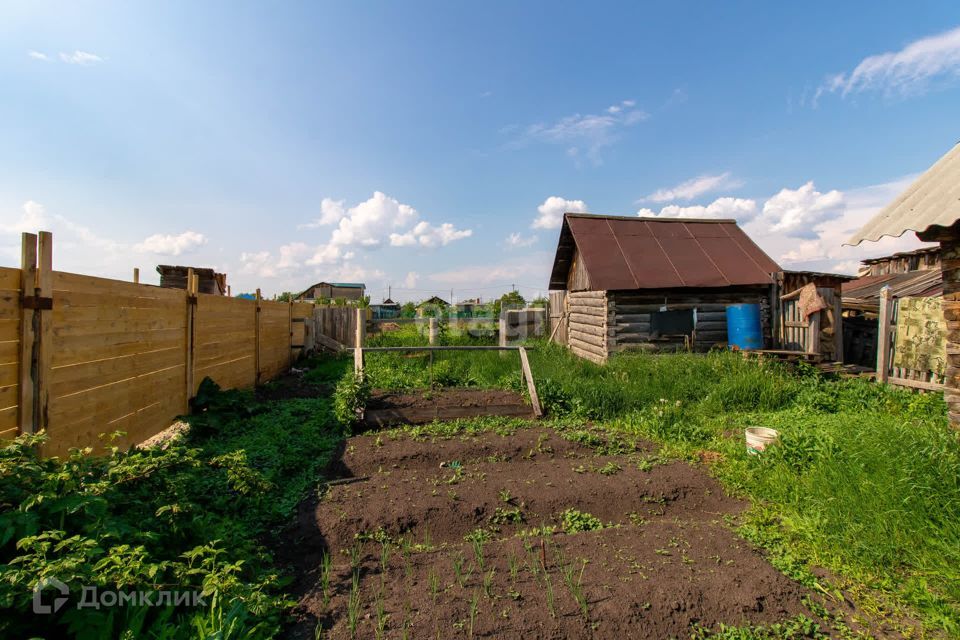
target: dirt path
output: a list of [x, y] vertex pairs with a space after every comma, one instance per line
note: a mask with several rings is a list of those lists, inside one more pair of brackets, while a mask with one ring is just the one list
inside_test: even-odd
[[[474, 437], [427, 441], [371, 435], [349, 439], [342, 461], [344, 475], [354, 479], [332, 487], [321, 501], [301, 504], [297, 527], [286, 536], [281, 552], [298, 570], [299, 623], [291, 630], [292, 637], [312, 638], [318, 620], [333, 638], [349, 638], [352, 612], [355, 618], [355, 638], [381, 637], [440, 638], [649, 638], [688, 637], [691, 625], [737, 624], [773, 622], [805, 612], [802, 587], [782, 575], [729, 529], [722, 519], [743, 509], [743, 504], [724, 495], [719, 485], [702, 471], [682, 463], [656, 464], [650, 450], [615, 456], [597, 456], [592, 448], [565, 440], [551, 430], [530, 429], [503, 436], [491, 432]], [[562, 513], [570, 508], [599, 519], [604, 529], [562, 534]], [[323, 595], [321, 559], [329, 548], [332, 559], [328, 600]], [[517, 535], [545, 525], [557, 529], [553, 536]], [[464, 541], [479, 530], [488, 538], [482, 545]], [[358, 590], [352, 587], [353, 566], [357, 566]], [[392, 541], [385, 559], [382, 540]]]

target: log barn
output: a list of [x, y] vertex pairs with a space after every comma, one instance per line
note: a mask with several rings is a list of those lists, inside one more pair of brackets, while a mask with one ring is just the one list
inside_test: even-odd
[[773, 344], [774, 309], [777, 305], [776, 275], [781, 268], [740, 229], [734, 220], [626, 217], [568, 213], [564, 216], [550, 281], [552, 339], [567, 345], [577, 355], [602, 364], [611, 354], [630, 349], [669, 350], [684, 348], [702, 351], [727, 342], [726, 306], [730, 304], [751, 303], [760, 305], [764, 346]]

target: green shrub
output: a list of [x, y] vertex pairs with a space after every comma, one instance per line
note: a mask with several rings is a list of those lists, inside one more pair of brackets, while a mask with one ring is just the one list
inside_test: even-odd
[[334, 414], [338, 422], [344, 427], [348, 429], [358, 422], [370, 397], [370, 387], [365, 376], [351, 371], [338, 382], [334, 394]]

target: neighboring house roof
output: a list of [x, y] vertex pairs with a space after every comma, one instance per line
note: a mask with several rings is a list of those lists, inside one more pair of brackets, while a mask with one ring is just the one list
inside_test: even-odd
[[877, 264], [887, 262], [893, 260], [915, 256], [921, 256], [929, 254], [940, 254], [941, 248], [939, 245], [924, 247], [909, 251], [899, 252], [889, 255], [873, 258], [864, 259], [860, 261], [863, 265]]
[[591, 290], [619, 290], [691, 287], [714, 287], [771, 284], [772, 274], [781, 268], [739, 228], [734, 220], [691, 219], [608, 216], [566, 213], [564, 218], [550, 282], [550, 289], [565, 289], [575, 247], [587, 271]]
[[924, 270], [902, 273], [865, 276], [842, 284], [842, 297], [844, 306], [850, 308], [873, 308], [879, 306], [880, 293], [883, 287], [887, 286], [891, 287], [891, 293], [893, 298], [910, 297], [922, 297], [939, 296], [943, 294], [942, 274], [941, 270]]
[[430, 298], [421, 302], [417, 305], [420, 306], [427, 304], [437, 304], [447, 306], [450, 304], [438, 296], [434, 296]]
[[848, 240], [847, 244], [856, 245], [865, 240], [875, 241], [884, 236], [899, 237], [908, 230], [921, 233], [934, 226], [949, 227], [960, 219], [960, 143], [951, 149], [892, 202], [872, 218], [867, 224]]
[[361, 283], [332, 283], [321, 281], [310, 286], [295, 296], [298, 298], [304, 297], [308, 293], [318, 287], [325, 286], [336, 288], [356, 288], [365, 289], [365, 284]]
[[391, 299], [392, 298], [387, 298], [379, 305], [384, 306], [395, 306], [398, 304]]

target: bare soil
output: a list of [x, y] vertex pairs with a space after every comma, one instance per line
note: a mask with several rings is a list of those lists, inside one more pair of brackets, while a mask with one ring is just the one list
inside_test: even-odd
[[[746, 505], [725, 495], [718, 484], [703, 471], [684, 463], [658, 464], [652, 447], [621, 455], [597, 455], [592, 448], [569, 441], [549, 429], [524, 429], [507, 436], [491, 433], [446, 439], [417, 440], [407, 435], [369, 435], [348, 439], [338, 471], [344, 478], [333, 483], [323, 497], [302, 503], [295, 526], [285, 534], [279, 554], [296, 569], [297, 620], [289, 637], [310, 639], [319, 623], [331, 638], [651, 638], [688, 637], [693, 625], [770, 623], [805, 612], [803, 587], [777, 572], [762, 555], [733, 533], [724, 519], [741, 511]], [[599, 518], [605, 525], [601, 530], [561, 533], [561, 512], [572, 508]], [[358, 592], [354, 635], [349, 628], [353, 565], [357, 566]], [[326, 552], [333, 558], [329, 590], [323, 595], [321, 560]], [[479, 529], [491, 536], [480, 552], [463, 538]], [[529, 536], [530, 530], [545, 525], [557, 528], [554, 534]], [[585, 611], [574, 596], [577, 581], [586, 599]], [[384, 539], [394, 541], [384, 562], [382, 555]], [[574, 577], [565, 581], [563, 567]]]
[[380, 390], [374, 390], [366, 406], [365, 422], [369, 428], [403, 424], [423, 424], [435, 421], [484, 416], [517, 417], [533, 418], [532, 408], [520, 394], [505, 390], [452, 388], [414, 393], [397, 393]]

